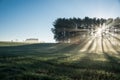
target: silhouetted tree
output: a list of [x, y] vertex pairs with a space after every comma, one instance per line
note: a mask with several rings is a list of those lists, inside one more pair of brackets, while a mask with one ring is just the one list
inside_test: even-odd
[[[79, 32], [79, 31], [76, 30], [83, 29], [87, 29], [92, 30], [96, 28], [96, 26], [99, 27], [99, 25], [103, 25], [103, 23], [104, 23], [108, 20], [101, 18], [92, 18], [86, 17], [82, 19], [81, 18], [77, 18], [73, 17], [75, 18], [59, 18], [55, 20], [53, 24], [54, 28], [52, 28], [52, 31], [54, 35], [54, 39], [57, 41], [65, 42], [72, 38], [73, 37], [77, 36]], [[117, 22], [119, 20], [118, 18]]]

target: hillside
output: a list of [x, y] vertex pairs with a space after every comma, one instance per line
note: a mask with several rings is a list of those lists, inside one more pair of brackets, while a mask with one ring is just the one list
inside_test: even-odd
[[94, 51], [94, 48], [90, 46], [95, 46], [95, 43], [97, 42], [89, 42], [88, 40], [84, 40], [82, 43], [76, 44], [69, 44], [49, 43], [31, 44], [27, 44], [21, 45], [19, 44], [17, 45], [13, 43], [8, 46], [5, 46], [9, 44], [7, 43], [0, 43], [0, 79], [3, 80], [119, 80], [120, 78], [120, 63], [119, 50], [118, 52], [117, 50], [118, 54], [113, 53], [115, 52], [110, 51], [108, 52], [106, 48], [106, 51], [102, 51], [100, 50]]

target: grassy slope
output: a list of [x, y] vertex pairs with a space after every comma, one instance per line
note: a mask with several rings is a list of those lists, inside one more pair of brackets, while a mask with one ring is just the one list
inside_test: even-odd
[[16, 42], [0, 42], [0, 46], [2, 47], [3, 46], [15, 46], [26, 45], [28, 43]]
[[113, 56], [106, 53], [102, 54], [88, 53], [87, 52], [83, 53], [79, 52], [79, 50], [81, 47], [80, 45], [76, 44], [65, 44], [49, 43], [33, 44], [7, 43], [0, 42], [0, 80], [119, 80], [120, 78], [120, 57]]

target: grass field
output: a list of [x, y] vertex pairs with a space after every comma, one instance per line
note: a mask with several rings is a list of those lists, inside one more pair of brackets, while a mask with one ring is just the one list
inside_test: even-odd
[[[105, 51], [100, 54], [98, 54], [99, 50], [98, 51], [94, 51], [90, 44], [95, 45], [93, 42], [89, 42], [89, 47], [86, 46], [84, 42], [80, 44], [70, 44], [48, 43], [30, 44], [18, 43], [0, 42], [0, 80], [120, 80], [120, 59], [119, 48], [118, 46], [117, 53], [119, 54], [112, 54], [112, 52], [109, 52]], [[83, 48], [88, 48], [87, 51], [80, 50]], [[102, 45], [105, 46], [105, 44]]]

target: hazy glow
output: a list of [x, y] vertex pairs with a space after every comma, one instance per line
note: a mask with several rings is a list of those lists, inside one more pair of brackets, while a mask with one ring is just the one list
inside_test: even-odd
[[101, 36], [102, 34], [102, 28], [98, 28], [96, 34], [96, 36]]
[[[110, 27], [111, 29], [110, 25], [112, 24], [105, 25], [105, 23], [102, 25], [96, 26], [99, 27], [95, 29], [97, 30], [93, 31], [92, 32], [93, 34], [91, 36], [90, 35], [88, 40], [80, 50], [80, 52], [95, 53], [100, 54], [104, 54], [105, 52], [108, 53], [109, 51], [109, 54], [118, 54], [119, 52], [120, 43], [119, 38], [120, 40], [120, 34], [118, 33], [113, 32], [116, 30], [113, 28], [112, 29], [114, 30], [110, 31], [109, 30]], [[94, 34], [93, 32], [95, 32]]]
[[27, 38], [38, 38], [43, 41], [50, 42], [54, 42], [53, 35], [51, 31], [52, 26], [53, 28], [53, 23], [57, 18], [61, 18], [65, 17], [68, 18], [73, 17], [77, 17], [84, 18], [85, 16], [92, 17], [107, 18], [111, 17], [116, 18], [114, 17], [120, 16], [120, 4], [119, 0], [1, 0], [0, 3], [0, 40], [13, 40], [17, 39], [20, 41], [22, 41], [26, 39]]

